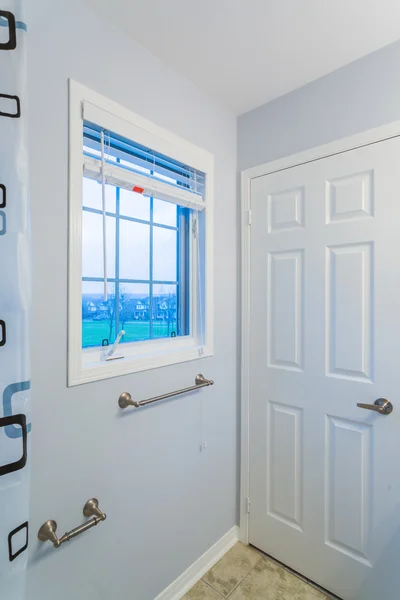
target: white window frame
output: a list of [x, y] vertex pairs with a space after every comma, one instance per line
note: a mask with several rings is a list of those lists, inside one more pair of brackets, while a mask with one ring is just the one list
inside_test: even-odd
[[[203, 358], [213, 355], [213, 225], [214, 158], [211, 153], [192, 144], [98, 93], [71, 79], [69, 85], [69, 269], [68, 308], [68, 386], [72, 386]], [[205, 274], [202, 280], [204, 302], [202, 318], [199, 318], [199, 304], [197, 262], [197, 252], [192, 251], [195, 243], [191, 237], [191, 264], [190, 295], [192, 312], [191, 335], [122, 344], [118, 353], [124, 355], [123, 359], [111, 361], [100, 360], [102, 348], [82, 349], [82, 202], [84, 105], [90, 105], [91, 113], [99, 114], [96, 124], [204, 173], [206, 177], [204, 220], [204, 250], [202, 256]]]

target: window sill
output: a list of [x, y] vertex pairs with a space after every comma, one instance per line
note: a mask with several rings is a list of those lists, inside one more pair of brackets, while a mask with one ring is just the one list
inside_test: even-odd
[[211, 347], [204, 346], [200, 347], [193, 347], [160, 353], [123, 357], [125, 358], [109, 361], [102, 361], [83, 364], [72, 372], [69, 373], [69, 387], [134, 373], [145, 371], [158, 368], [191, 361], [212, 356], [213, 352]]

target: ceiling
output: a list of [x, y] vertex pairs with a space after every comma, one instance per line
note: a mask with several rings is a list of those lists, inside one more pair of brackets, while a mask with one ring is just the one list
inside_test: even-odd
[[166, 63], [238, 114], [248, 111], [330, 72], [400, 38], [400, 2], [396, 0], [90, 0], [93, 6], [112, 22]]

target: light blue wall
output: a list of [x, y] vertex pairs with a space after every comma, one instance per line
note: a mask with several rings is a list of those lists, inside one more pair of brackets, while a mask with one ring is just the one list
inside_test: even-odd
[[384, 48], [302, 87], [288, 94], [240, 116], [238, 120], [238, 169], [242, 170], [254, 166], [394, 121], [400, 119], [400, 40]]
[[[30, 119], [29, 123], [33, 254], [32, 377], [33, 412], [32, 443], [32, 492], [28, 600], [152, 600], [237, 522], [237, 234], [236, 195], [236, 117], [99, 16], [81, 0], [27, 2]], [[66, 388], [67, 350], [68, 150], [68, 78], [73, 78], [161, 126], [212, 152], [215, 158], [215, 355], [203, 360], [71, 388]], [[82, 506], [91, 496], [97, 496], [108, 520], [57, 550], [36, 540], [39, 525], [49, 518], [58, 520], [60, 535], [82, 522]], [[215, 386], [122, 416], [116, 404], [121, 391], [129, 391], [137, 400], [191, 384], [198, 371], [215, 380]], [[201, 441], [207, 441], [207, 450], [200, 452]]]

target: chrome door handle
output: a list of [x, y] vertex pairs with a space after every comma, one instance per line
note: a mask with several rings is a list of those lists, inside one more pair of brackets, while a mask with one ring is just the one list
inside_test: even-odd
[[393, 410], [393, 406], [391, 402], [386, 399], [382, 398], [378, 398], [374, 404], [369, 404], [357, 403], [357, 406], [361, 408], [378, 412], [384, 415], [389, 415]]

